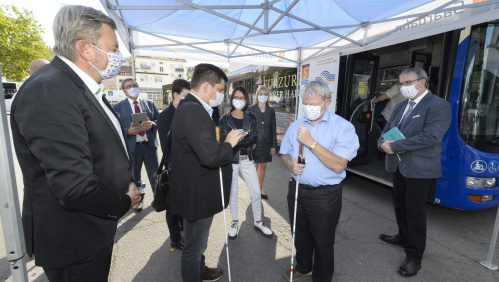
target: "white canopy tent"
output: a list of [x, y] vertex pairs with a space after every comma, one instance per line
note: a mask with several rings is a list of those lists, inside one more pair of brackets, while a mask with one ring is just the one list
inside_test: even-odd
[[100, 0], [110, 16], [117, 22], [119, 35], [132, 55], [153, 56], [209, 61], [229, 60], [233, 62], [253, 64], [295, 67], [306, 61], [326, 55], [337, 54], [344, 55], [368, 50], [465, 27], [474, 24], [497, 19], [499, 14], [499, 0], [482, 1], [478, 0], [437, 0], [433, 1], [425, 0], [400, 1], [396, 0], [337, 0], [333, 1], [321, 0], [186, 0], [151, 0], [146, 2], [137, 0]]

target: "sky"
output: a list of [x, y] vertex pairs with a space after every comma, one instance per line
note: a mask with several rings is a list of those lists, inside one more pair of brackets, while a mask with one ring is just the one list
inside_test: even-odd
[[[0, 5], [12, 5], [20, 8], [24, 8], [33, 12], [34, 17], [38, 23], [42, 25], [42, 27], [45, 31], [43, 38], [46, 44], [50, 46], [54, 46], [54, 39], [52, 31], [52, 24], [55, 16], [63, 5], [80, 5], [89, 6], [102, 11], [107, 14], [99, 0], [0, 0]], [[125, 47], [118, 35], [118, 37], [120, 44], [120, 50], [125, 57], [131, 56]], [[186, 65], [189, 66], [193, 66], [201, 62], [198, 61], [188, 61]], [[213, 63], [219, 66], [226, 66], [228, 62], [221, 62], [219, 63]]]

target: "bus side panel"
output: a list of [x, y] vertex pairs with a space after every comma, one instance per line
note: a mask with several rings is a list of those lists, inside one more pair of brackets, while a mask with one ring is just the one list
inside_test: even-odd
[[[443, 176], [437, 179], [433, 201], [434, 203], [454, 208], [468, 210], [473, 210], [489, 208], [499, 204], [499, 189], [497, 186], [492, 188], [476, 188], [467, 186], [466, 177], [477, 177], [482, 178], [495, 177], [499, 177], [499, 169], [494, 167], [494, 160], [495, 162], [498, 154], [492, 154], [479, 151], [467, 145], [460, 136], [458, 128], [458, 116], [465, 63], [467, 52], [469, 36], [459, 44], [449, 100], [452, 110], [452, 121], [450, 127], [443, 140], [441, 159]], [[475, 202], [470, 200], [468, 195], [495, 195], [494, 200], [485, 202]]]

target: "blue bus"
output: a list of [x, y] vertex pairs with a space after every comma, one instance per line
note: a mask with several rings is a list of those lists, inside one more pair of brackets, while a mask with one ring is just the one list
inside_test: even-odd
[[[458, 209], [471, 210], [490, 208], [499, 204], [499, 189], [497, 181], [499, 174], [499, 20], [473, 26], [370, 51], [341, 57], [339, 80], [338, 113], [349, 120], [355, 125], [361, 144], [358, 155], [348, 166], [349, 171], [387, 185], [392, 186], [392, 177], [384, 169], [384, 160], [376, 145], [382, 126], [380, 112], [383, 108], [382, 103], [374, 104], [373, 98], [385, 92], [397, 82], [399, 73], [408, 67], [422, 67], [428, 74], [427, 87], [433, 93], [449, 101], [452, 109], [452, 123], [443, 140], [441, 158], [443, 173], [429, 193], [428, 201], [437, 204]], [[367, 89], [358, 90], [360, 84], [364, 84]]]
[[[475, 210], [488, 208], [499, 205], [499, 189], [497, 181], [499, 174], [499, 21], [472, 26], [461, 30], [454, 30], [439, 34], [364, 52], [340, 56], [336, 113], [348, 120], [354, 125], [361, 145], [356, 156], [348, 165], [347, 170], [351, 173], [359, 175], [389, 186], [393, 186], [391, 174], [384, 170], [384, 156], [377, 148], [377, 142], [381, 132], [384, 118], [381, 114], [388, 101], [374, 103], [374, 98], [386, 92], [398, 82], [398, 76], [405, 68], [418, 67], [425, 69], [428, 75], [427, 87], [432, 93], [449, 101], [453, 114], [452, 123], [443, 141], [441, 158], [443, 173], [429, 193], [428, 202], [453, 208], [467, 210]], [[275, 106], [278, 126], [278, 139], [281, 139], [290, 123], [295, 120], [296, 90], [295, 75], [297, 68], [256, 67], [252, 66], [228, 74], [231, 87], [244, 86], [254, 95], [258, 86], [264, 84], [271, 89], [271, 106]], [[290, 83], [281, 85], [278, 81], [286, 82], [286, 77], [290, 77]]]

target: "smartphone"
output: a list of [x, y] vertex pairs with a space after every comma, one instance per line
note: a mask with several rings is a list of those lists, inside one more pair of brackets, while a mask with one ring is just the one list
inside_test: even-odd
[[246, 134], [250, 132], [252, 130], [247, 130], [249, 131], [243, 131], [242, 134]]

